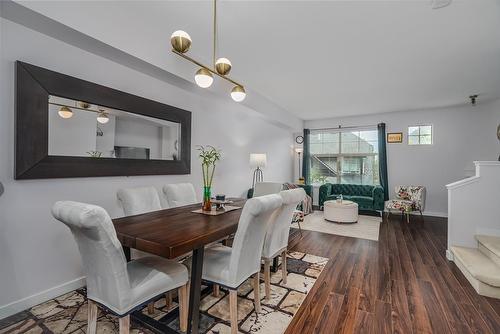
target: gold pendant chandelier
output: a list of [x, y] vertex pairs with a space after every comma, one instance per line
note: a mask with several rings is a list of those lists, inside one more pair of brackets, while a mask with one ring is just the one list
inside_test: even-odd
[[188, 33], [180, 30], [174, 32], [171, 37], [172, 52], [200, 67], [195, 74], [195, 81], [197, 85], [203, 88], [207, 88], [211, 86], [214, 79], [212, 74], [213, 74], [235, 85], [231, 92], [231, 96], [234, 101], [239, 102], [243, 101], [246, 97], [246, 93], [243, 85], [228, 77], [232, 65], [228, 58], [220, 58], [216, 59], [217, 27], [217, 4], [215, 0], [213, 2], [213, 59], [212, 68], [201, 63], [186, 55], [191, 45], [192, 41]]

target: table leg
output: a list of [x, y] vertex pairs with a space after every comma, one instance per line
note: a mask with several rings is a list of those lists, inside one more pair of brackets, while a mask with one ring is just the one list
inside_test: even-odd
[[122, 246], [127, 262], [131, 261], [131, 252], [130, 248], [126, 246]]
[[203, 264], [204, 248], [203, 246], [193, 250], [191, 270], [191, 282], [189, 298], [188, 326], [187, 333], [197, 334], [199, 330], [199, 309], [200, 303], [201, 285]]

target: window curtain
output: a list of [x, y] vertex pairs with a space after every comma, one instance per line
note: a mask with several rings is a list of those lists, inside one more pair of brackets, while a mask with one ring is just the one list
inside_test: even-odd
[[378, 133], [378, 140], [379, 162], [379, 178], [381, 186], [384, 188], [384, 200], [388, 200], [389, 198], [388, 180], [387, 163], [386, 138], [385, 140], [386, 134], [385, 123], [380, 123], [377, 125]]
[[308, 129], [304, 129], [303, 134], [303, 155], [302, 172], [302, 176], [304, 176], [306, 185], [307, 184], [311, 184], [310, 169], [310, 130]]

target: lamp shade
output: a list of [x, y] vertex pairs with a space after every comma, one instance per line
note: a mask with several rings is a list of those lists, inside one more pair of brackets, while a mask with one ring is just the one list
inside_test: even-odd
[[253, 168], [260, 168], [265, 167], [267, 163], [267, 159], [266, 154], [257, 153], [254, 153], [250, 154], [250, 166]]

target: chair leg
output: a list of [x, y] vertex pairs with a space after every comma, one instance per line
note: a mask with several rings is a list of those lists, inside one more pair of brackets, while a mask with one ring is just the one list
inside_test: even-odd
[[424, 222], [424, 219], [423, 214], [421, 210], [419, 210], [422, 222]]
[[271, 262], [269, 259], [265, 259], [264, 262], [264, 272], [265, 292], [265, 300], [268, 301], [269, 301], [270, 297], [270, 270]]
[[149, 313], [150, 315], [154, 313], [154, 303], [152, 302], [150, 303], [149, 303], [147, 307], [148, 311], [148, 315]]
[[409, 224], [410, 222], [410, 214], [408, 211], [406, 214], [407, 223]]
[[287, 256], [286, 258], [287, 251], [285, 250], [281, 253], [282, 263], [282, 276], [283, 284], [287, 284]]
[[219, 297], [220, 293], [220, 289], [218, 284], [213, 284], [213, 288], [212, 295], [215, 297]]
[[172, 291], [170, 291], [165, 294], [166, 302], [166, 306], [167, 310], [171, 308], [172, 306], [172, 299], [173, 299], [172, 295]]
[[130, 317], [131, 316], [127, 315], [122, 317], [119, 319], [119, 334], [129, 334], [130, 322]]
[[88, 300], [88, 320], [87, 333], [90, 334], [96, 334], [97, 322], [98, 308], [97, 304], [93, 301], [92, 300]]
[[179, 317], [180, 329], [183, 333], [187, 331], [188, 323], [188, 284], [187, 284], [183, 286], [181, 286], [178, 290], [179, 314]]
[[301, 236], [302, 238], [303, 236], [302, 229], [300, 223], [300, 221], [298, 221], [297, 224], [299, 228], [299, 232]]
[[260, 298], [260, 274], [258, 271], [254, 276], [254, 304], [256, 313], [260, 313], [261, 309]]
[[231, 333], [232, 334], [237, 334], [238, 330], [238, 324], [237, 303], [237, 290], [229, 290], [229, 297], [230, 313]]

